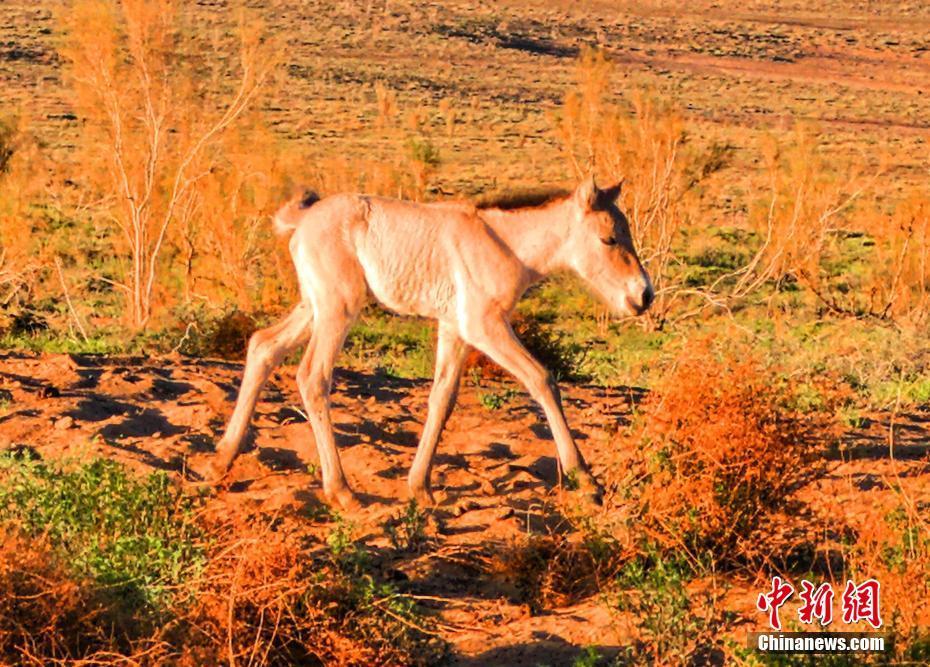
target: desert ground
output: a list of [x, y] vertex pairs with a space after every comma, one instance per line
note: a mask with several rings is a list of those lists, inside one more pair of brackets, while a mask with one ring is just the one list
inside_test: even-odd
[[[584, 647], [595, 646], [605, 659], [619, 654], [629, 632], [627, 615], [610, 609], [597, 595], [544, 613], [531, 613], [519, 584], [508, 576], [481, 571], [492, 547], [531, 532], [564, 528], [565, 518], [559, 514], [555, 450], [539, 409], [522, 396], [494, 413], [481, 405], [476, 390], [464, 391], [448, 426], [433, 474], [438, 504], [424, 531], [433, 543], [421, 553], [386, 559], [382, 566], [404, 582], [405, 590], [428, 598], [426, 606], [440, 617], [445, 637], [454, 647], [453, 665], [488, 665], [572, 664]], [[182, 483], [196, 486], [204, 459], [210, 456], [238, 387], [240, 365], [173, 357], [154, 362], [141, 358], [4, 353], [2, 378], [13, 396], [1, 423], [5, 447], [31, 447], [43, 458], [100, 456], [121, 461], [137, 472], [166, 471]], [[339, 371], [334, 386], [334, 423], [348, 478], [367, 506], [355, 516], [360, 538], [390, 553], [384, 526], [401, 515], [406, 496], [406, 476], [425, 415], [429, 382]], [[208, 511], [246, 523], [271, 519], [292, 523], [294, 531], [323, 542], [329, 529], [325, 501], [314, 473], [317, 461], [310, 431], [296, 406], [300, 405], [291, 368], [276, 374], [256, 415], [254, 436], [225, 487], [207, 500]], [[875, 414], [865, 426], [844, 434], [841, 455], [831, 456], [826, 474], [802, 494], [801, 516], [824, 515], [839, 523], [838, 506], [850, 521], [860, 520], [861, 508], [889, 503], [888, 478], [917, 476], [918, 504], [930, 501], [927, 480], [927, 413], [920, 411], [899, 415]], [[613, 456], [609, 434], [627, 421], [640, 390], [573, 385], [564, 392], [567, 417], [596, 475]], [[752, 581], [740, 577], [727, 592], [727, 607], [743, 616], [740, 627], [755, 627]], [[888, 434], [894, 420], [894, 454], [889, 456]]]

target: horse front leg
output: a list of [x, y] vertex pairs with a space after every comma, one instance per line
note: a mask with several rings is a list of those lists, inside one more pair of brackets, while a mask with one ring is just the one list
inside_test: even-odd
[[502, 313], [483, 317], [469, 327], [469, 342], [514, 376], [526, 389], [530, 395], [543, 409], [557, 448], [558, 458], [563, 473], [575, 479], [582, 492], [594, 499], [600, 496], [600, 489], [589, 472], [582, 456], [576, 445], [568, 427], [561, 404], [558, 386], [551, 374], [529, 353], [516, 336], [507, 318]]

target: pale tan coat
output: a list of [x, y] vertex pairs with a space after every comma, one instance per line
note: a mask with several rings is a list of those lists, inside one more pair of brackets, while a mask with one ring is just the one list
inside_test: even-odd
[[653, 288], [635, 253], [627, 220], [615, 205], [621, 186], [599, 191], [591, 178], [572, 195], [540, 207], [515, 210], [478, 209], [468, 204], [420, 204], [373, 196], [342, 194], [303, 207], [292, 201], [276, 214], [274, 224], [281, 233], [291, 233], [290, 249], [299, 280], [302, 300], [282, 322], [252, 335], [242, 385], [232, 417], [218, 448], [211, 476], [224, 477], [238, 453], [259, 394], [270, 373], [292, 349], [309, 342], [297, 373], [297, 382], [319, 450], [325, 496], [346, 508], [358, 504], [346, 481], [333, 437], [329, 398], [333, 367], [349, 328], [365, 304], [372, 298], [396, 313], [434, 318], [438, 321], [436, 369], [427, 418], [409, 477], [410, 494], [422, 502], [432, 502], [428, 478], [436, 445], [455, 400], [464, 361], [470, 348], [477, 348], [514, 375], [543, 408], [555, 440], [562, 470], [576, 474], [587, 491], [595, 488], [564, 419], [557, 386], [545, 369], [528, 353], [513, 332], [508, 321], [517, 302], [529, 286], [554, 271], [569, 270], [579, 274], [617, 313], [638, 314], [646, 310], [653, 299]]

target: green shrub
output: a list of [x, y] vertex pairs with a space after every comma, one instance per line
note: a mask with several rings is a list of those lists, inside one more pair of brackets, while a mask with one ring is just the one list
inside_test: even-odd
[[427, 516], [419, 507], [415, 499], [410, 499], [403, 512], [388, 519], [384, 525], [385, 531], [395, 549], [407, 552], [417, 552], [423, 549], [429, 540], [426, 530], [427, 526]]
[[511, 388], [507, 388], [498, 392], [480, 392], [478, 395], [479, 401], [487, 410], [494, 411], [500, 410], [506, 404], [510, 403], [517, 393], [515, 389]]
[[87, 577], [101, 585], [124, 604], [132, 608], [164, 609], [183, 590], [179, 585], [195, 578], [205, 563], [203, 536], [195, 521], [196, 499], [184, 495], [174, 487], [163, 472], [137, 478], [116, 462], [100, 459], [71, 466], [50, 464], [15, 453], [5, 453], [0, 456], [0, 520], [17, 528], [27, 536], [43, 536], [60, 559], [77, 577]]
[[691, 565], [653, 554], [635, 559], [627, 564], [618, 580], [622, 588], [617, 601], [618, 610], [630, 613], [638, 622], [639, 639], [626, 650], [627, 664], [664, 664], [668, 665], [711, 664], [710, 656], [719, 649], [719, 633], [723, 623], [716, 610], [716, 601], [710, 593], [703, 593], [700, 600], [694, 600], [687, 587]]

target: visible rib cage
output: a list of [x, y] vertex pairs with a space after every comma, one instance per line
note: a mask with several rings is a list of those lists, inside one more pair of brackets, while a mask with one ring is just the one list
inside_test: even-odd
[[578, 274], [619, 313], [639, 314], [648, 308], [653, 297], [651, 284], [635, 253], [627, 221], [616, 205], [621, 186], [599, 191], [591, 178], [573, 192], [549, 191], [507, 199], [482, 207], [458, 203], [419, 204], [380, 197], [343, 194], [322, 199], [309, 191], [289, 201], [273, 217], [277, 232], [291, 235], [290, 247], [303, 299], [283, 321], [252, 336], [238, 400], [213, 463], [212, 477], [223, 478], [237, 456], [261, 389], [274, 368], [294, 349], [307, 345], [296, 379], [316, 439], [326, 496], [346, 508], [358, 504], [344, 476], [334, 439], [329, 406], [329, 394], [334, 364], [351, 324], [371, 297], [397, 313], [430, 317], [438, 321], [436, 367], [428, 414], [409, 476], [410, 491], [418, 500], [431, 502], [429, 483], [430, 467], [442, 429], [453, 406], [465, 357], [475, 347], [515, 376], [542, 407], [551, 429], [563, 471], [574, 472], [584, 488], [595, 489], [566, 423], [555, 382], [515, 337], [508, 318], [528, 286], [554, 271], [571, 270]]

